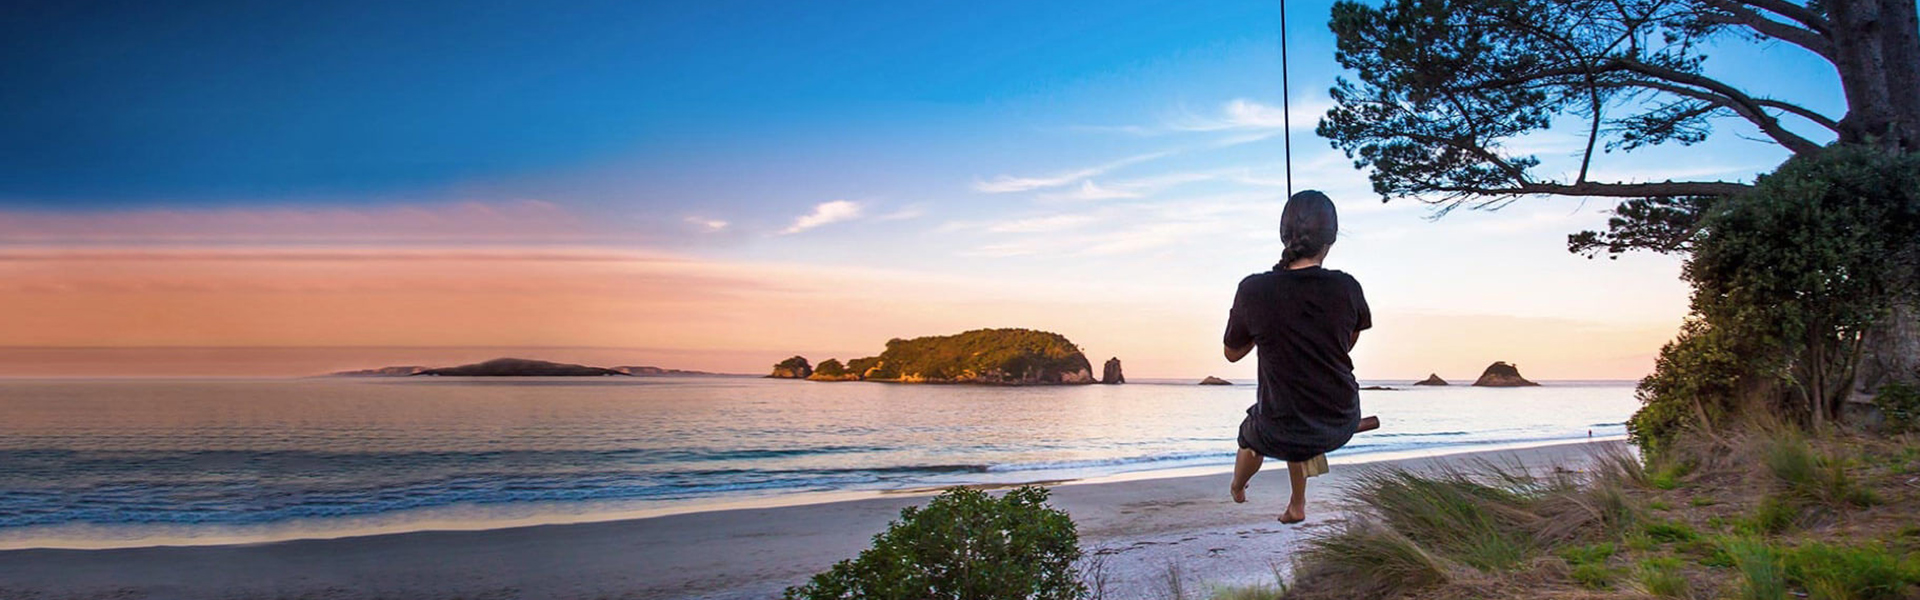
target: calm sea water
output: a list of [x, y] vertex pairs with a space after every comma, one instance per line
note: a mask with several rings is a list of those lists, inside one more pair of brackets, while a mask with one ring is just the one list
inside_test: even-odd
[[[331, 523], [395, 522], [440, 511], [517, 516], [709, 503], [799, 493], [1063, 479], [1175, 468], [1231, 465], [1236, 427], [1255, 394], [1251, 385], [1220, 387], [1176, 383], [1032, 388], [827, 383], [741, 378], [609, 379], [0, 380], [0, 542], [58, 534], [134, 540], [153, 535], [191, 539], [196, 532], [289, 526], [324, 531]], [[1635, 404], [1630, 383], [1562, 382], [1525, 389], [1421, 388], [1363, 392], [1363, 408], [1386, 421], [1383, 430], [1358, 436], [1335, 459], [1620, 435]]]

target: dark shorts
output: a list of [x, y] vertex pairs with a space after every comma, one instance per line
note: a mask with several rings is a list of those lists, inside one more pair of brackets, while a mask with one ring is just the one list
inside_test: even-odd
[[1272, 443], [1271, 437], [1259, 431], [1258, 417], [1250, 413], [1243, 421], [1238, 431], [1237, 442], [1239, 448], [1249, 449], [1262, 456], [1293, 462], [1304, 462], [1326, 453], [1328, 451], [1312, 448], [1289, 447], [1292, 445]]

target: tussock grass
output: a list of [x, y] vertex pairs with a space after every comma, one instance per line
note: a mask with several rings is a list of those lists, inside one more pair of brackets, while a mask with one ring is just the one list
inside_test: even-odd
[[1360, 475], [1355, 486], [1357, 498], [1389, 527], [1412, 541], [1477, 569], [1490, 570], [1510, 568], [1524, 559], [1535, 547], [1530, 527], [1542, 519], [1523, 510], [1534, 490], [1512, 485], [1515, 475], [1492, 465], [1492, 479], [1505, 485], [1492, 485], [1475, 480], [1456, 470], [1445, 469], [1433, 474], [1421, 474], [1398, 467], [1375, 469]]
[[1891, 600], [1900, 598], [1907, 585], [1920, 582], [1920, 570], [1878, 545], [1844, 546], [1815, 542], [1795, 547], [1784, 554], [1785, 573], [1788, 581], [1805, 587], [1813, 598], [1830, 598], [1836, 600]]
[[1640, 588], [1650, 595], [1668, 598], [1693, 598], [1691, 584], [1681, 572], [1682, 566], [1680, 559], [1669, 557], [1657, 557], [1641, 561], [1634, 572]]
[[1893, 467], [1920, 456], [1920, 438], [1871, 439], [1839, 430], [1815, 438], [1782, 426], [1719, 430], [1712, 439], [1669, 446], [1650, 471], [1622, 444], [1594, 456], [1584, 471], [1544, 470], [1479, 462], [1423, 470], [1383, 467], [1357, 476], [1348, 496], [1355, 503], [1346, 524], [1308, 542], [1288, 598], [1409, 598], [1531, 600], [1614, 597], [1876, 600], [1920, 599], [1920, 528], [1909, 515], [1920, 514], [1920, 491]]
[[1788, 594], [1783, 556], [1777, 549], [1760, 540], [1745, 538], [1734, 538], [1726, 541], [1723, 547], [1741, 576], [1738, 589], [1742, 600], [1784, 600]]
[[1311, 539], [1303, 551], [1291, 598], [1385, 598], [1448, 581], [1449, 573], [1439, 560], [1419, 545], [1393, 529], [1368, 521], [1350, 520], [1334, 533]]
[[1791, 498], [1833, 508], [1843, 508], [1849, 505], [1863, 507], [1873, 505], [1878, 500], [1870, 490], [1859, 487], [1847, 471], [1843, 461], [1822, 453], [1816, 449], [1802, 436], [1795, 432], [1777, 433], [1766, 440], [1763, 453], [1767, 471]]

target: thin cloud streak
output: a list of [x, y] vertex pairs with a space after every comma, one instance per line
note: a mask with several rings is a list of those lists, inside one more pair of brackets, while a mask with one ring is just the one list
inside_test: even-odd
[[845, 200], [834, 200], [816, 205], [811, 213], [797, 218], [791, 226], [781, 232], [783, 236], [795, 234], [826, 225], [855, 219], [862, 215], [862, 208], [860, 204]]

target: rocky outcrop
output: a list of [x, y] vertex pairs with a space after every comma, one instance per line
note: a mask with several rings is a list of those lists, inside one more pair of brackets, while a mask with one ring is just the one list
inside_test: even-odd
[[1360, 388], [1360, 390], [1367, 391], [1396, 391], [1397, 388], [1386, 386], [1376, 386], [1365, 386]]
[[1103, 384], [1121, 384], [1125, 383], [1120, 360], [1116, 357], [1110, 359], [1104, 364], [1103, 373], [1100, 382]]
[[540, 376], [623, 376], [627, 374], [611, 369], [535, 360], [511, 358], [501, 358], [478, 363], [451, 367], [422, 370], [415, 375], [420, 376], [506, 377]]
[[1479, 378], [1471, 385], [1481, 387], [1516, 387], [1535, 386], [1540, 385], [1522, 377], [1515, 366], [1504, 362], [1495, 362], [1487, 368]]
[[1208, 376], [1197, 384], [1199, 385], [1233, 385], [1232, 382], [1212, 376]]
[[767, 377], [771, 378], [806, 379], [813, 375], [814, 370], [809, 362], [804, 357], [795, 355], [774, 365], [772, 372]]
[[1424, 380], [1412, 384], [1412, 385], [1423, 386], [1446, 386], [1450, 384], [1436, 374], [1430, 374], [1430, 376]]

